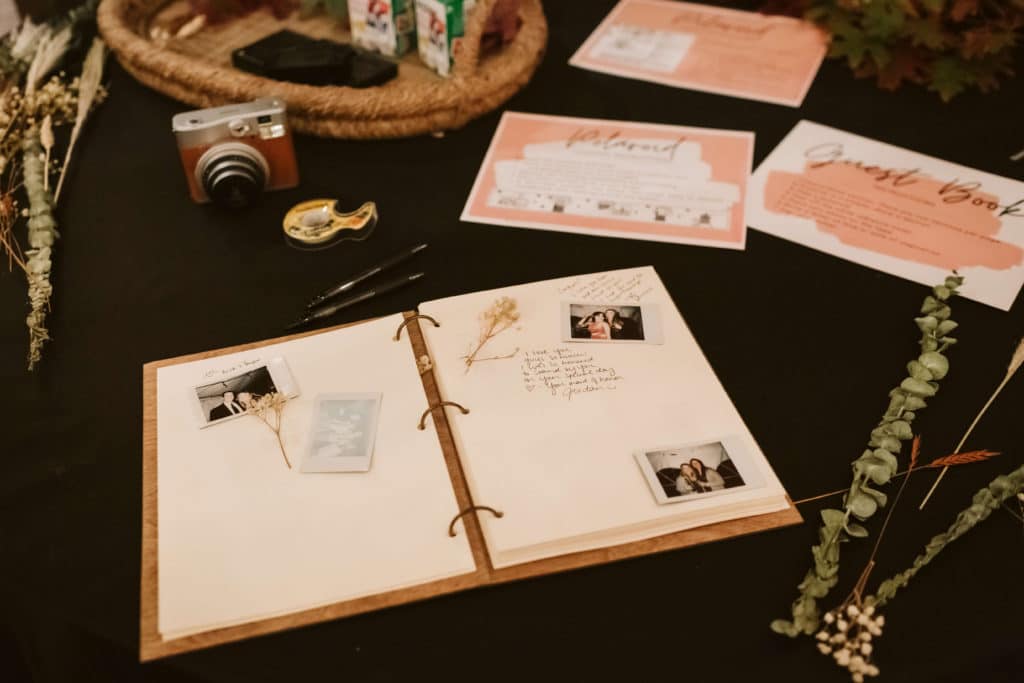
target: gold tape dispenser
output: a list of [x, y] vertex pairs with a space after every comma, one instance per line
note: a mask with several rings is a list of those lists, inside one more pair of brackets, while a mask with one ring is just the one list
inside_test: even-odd
[[286, 242], [294, 248], [306, 250], [316, 250], [325, 249], [345, 240], [362, 241], [370, 236], [378, 222], [378, 212], [375, 202], [366, 202], [352, 212], [343, 212], [339, 210], [339, 199], [312, 199], [296, 205], [287, 212], [283, 220], [283, 229]]

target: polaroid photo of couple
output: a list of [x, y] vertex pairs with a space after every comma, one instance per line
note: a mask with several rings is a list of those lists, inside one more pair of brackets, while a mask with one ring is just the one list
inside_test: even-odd
[[762, 483], [738, 439], [724, 438], [717, 441], [642, 449], [635, 452], [634, 456], [658, 504], [668, 504], [720, 495], [739, 489], [757, 486]]
[[593, 342], [657, 344], [663, 343], [660, 321], [656, 308], [652, 305], [636, 303], [630, 304], [582, 303], [563, 302], [561, 321], [564, 342]]
[[264, 360], [259, 358], [244, 360], [229, 367], [210, 370], [206, 374], [203, 382], [191, 389], [195, 416], [200, 428], [222, 423], [245, 414], [257, 399], [271, 393], [279, 393], [288, 398], [298, 396], [298, 389], [284, 359], [279, 357]]

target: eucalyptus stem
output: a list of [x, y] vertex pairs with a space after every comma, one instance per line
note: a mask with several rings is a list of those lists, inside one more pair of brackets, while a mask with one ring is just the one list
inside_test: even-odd
[[988, 517], [1006, 501], [1020, 493], [1024, 488], [1024, 464], [1007, 475], [1001, 475], [975, 494], [969, 507], [960, 512], [954, 522], [945, 532], [933, 537], [925, 547], [924, 552], [917, 556], [909, 568], [885, 581], [880, 585], [876, 594], [868, 599], [869, 603], [882, 606], [892, 599], [900, 589], [904, 588], [915, 575], [951, 543], [962, 536]]
[[33, 124], [26, 130], [22, 147], [22, 169], [25, 189], [28, 199], [28, 243], [30, 248], [26, 252], [26, 268], [28, 280], [28, 292], [31, 309], [26, 320], [29, 333], [28, 369], [32, 370], [41, 358], [42, 347], [50, 338], [45, 324], [52, 292], [50, 277], [53, 245], [58, 237], [53, 211], [52, 196], [46, 186], [47, 169], [43, 160], [43, 148], [38, 124]]
[[871, 433], [867, 448], [859, 458], [852, 463], [853, 480], [845, 496], [843, 509], [824, 509], [821, 514], [823, 524], [819, 529], [819, 544], [812, 547], [813, 564], [798, 587], [800, 594], [791, 606], [792, 620], [779, 619], [772, 622], [771, 629], [792, 638], [802, 633], [809, 635], [817, 631], [820, 621], [817, 600], [826, 596], [838, 581], [841, 542], [853, 538], [868, 537], [867, 529], [853, 520], [865, 521], [888, 502], [886, 494], [872, 486], [887, 484], [898, 471], [897, 454], [901, 451], [903, 443], [915, 437], [911, 425], [918, 412], [927, 406], [926, 400], [937, 393], [940, 380], [948, 374], [949, 364], [943, 352], [958, 340], [949, 336], [958, 324], [950, 319], [951, 309], [948, 302], [964, 279], [954, 273], [932, 289], [932, 294], [926, 297], [921, 308], [922, 316], [914, 319], [922, 334], [920, 342], [921, 354], [907, 365], [907, 376], [889, 394], [889, 405], [880, 422]]

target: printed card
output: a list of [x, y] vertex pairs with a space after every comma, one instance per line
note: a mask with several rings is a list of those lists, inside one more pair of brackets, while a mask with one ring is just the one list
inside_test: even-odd
[[798, 107], [802, 102], [826, 54], [827, 40], [824, 33], [810, 23], [787, 17], [766, 15], [689, 3], [661, 0], [622, 0], [570, 60], [570, 64], [581, 68], [678, 87]]
[[926, 285], [938, 284], [954, 269], [966, 278], [961, 295], [1009, 311], [1024, 281], [1024, 183], [971, 169], [811, 122], [802, 120], [764, 161], [752, 177], [748, 211], [751, 227], [863, 265]]
[[502, 117], [462, 215], [464, 221], [607, 236], [743, 249], [745, 244], [744, 198], [752, 159], [754, 135], [749, 132], [549, 116], [507, 112]]
[[357, 393], [353, 394], [326, 394], [317, 396], [313, 413], [313, 425], [309, 443], [309, 450], [302, 467], [302, 472], [367, 472], [370, 468], [376, 434], [381, 398], [380, 393]]

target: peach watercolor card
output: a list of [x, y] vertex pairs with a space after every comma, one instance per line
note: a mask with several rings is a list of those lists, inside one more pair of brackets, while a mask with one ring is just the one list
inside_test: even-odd
[[462, 221], [637, 239], [742, 249], [745, 245], [746, 225], [744, 217], [745, 193], [752, 162], [754, 135], [749, 132], [562, 117], [506, 112], [500, 121], [461, 217]]
[[581, 68], [678, 87], [796, 107], [800, 106], [826, 54], [828, 38], [811, 23], [796, 19], [666, 0], [621, 0], [570, 60], [570, 64]]
[[751, 227], [859, 264], [927, 285], [938, 284], [954, 269], [965, 277], [962, 296], [1008, 311], [1024, 283], [1024, 183], [972, 169], [807, 121], [801, 121], [760, 165], [752, 178], [747, 214]]

